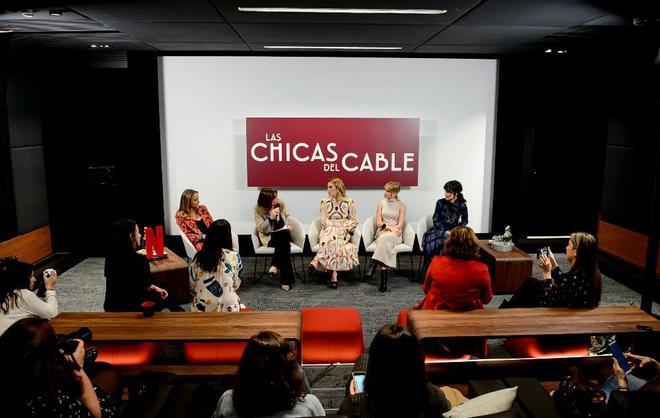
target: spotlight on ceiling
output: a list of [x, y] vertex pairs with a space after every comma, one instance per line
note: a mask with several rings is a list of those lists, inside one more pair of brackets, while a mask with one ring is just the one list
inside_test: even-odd
[[94, 49], [107, 49], [111, 48], [111, 46], [107, 44], [90, 44], [90, 47]]
[[547, 54], [551, 54], [553, 52], [552, 49], [549, 48], [545, 50], [546, 55]]
[[26, 9], [22, 10], [22, 16], [27, 18], [31, 18], [34, 17], [34, 10], [32, 9]]
[[61, 9], [50, 9], [49, 11], [49, 15], [51, 16], [55, 16], [57, 17], [62, 16], [63, 12], [63, 10]]

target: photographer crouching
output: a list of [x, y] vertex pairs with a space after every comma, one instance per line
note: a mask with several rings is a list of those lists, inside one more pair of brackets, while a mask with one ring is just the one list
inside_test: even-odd
[[91, 339], [91, 332], [84, 328], [67, 336], [57, 336], [48, 320], [40, 318], [26, 318], [18, 321], [8, 328], [0, 338], [0, 368], [3, 372], [3, 379], [0, 379], [0, 400], [2, 415], [14, 417], [82, 417], [107, 418], [117, 416], [117, 404], [109, 394], [117, 396], [121, 390], [119, 374], [116, 368], [106, 364], [90, 365], [95, 357], [94, 349], [85, 350], [84, 341], [78, 338]]

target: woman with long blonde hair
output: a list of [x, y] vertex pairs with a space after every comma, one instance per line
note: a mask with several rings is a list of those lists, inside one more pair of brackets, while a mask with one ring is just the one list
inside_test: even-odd
[[213, 218], [206, 206], [200, 204], [199, 194], [196, 190], [190, 189], [186, 189], [182, 194], [180, 200], [180, 205], [175, 217], [177, 225], [195, 247], [198, 252], [201, 248], [209, 225], [213, 222]]

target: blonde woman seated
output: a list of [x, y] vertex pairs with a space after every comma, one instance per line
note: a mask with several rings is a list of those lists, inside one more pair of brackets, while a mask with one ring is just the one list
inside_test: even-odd
[[357, 209], [352, 199], [346, 195], [346, 189], [342, 180], [337, 177], [328, 182], [327, 189], [328, 197], [321, 201], [321, 230], [319, 234], [319, 250], [309, 266], [309, 270], [316, 270], [331, 271], [330, 287], [336, 289], [338, 285], [337, 272], [350, 270], [359, 264], [358, 253], [358, 247], [350, 241], [353, 233], [358, 224]]
[[175, 216], [176, 223], [180, 229], [194, 246], [197, 251], [201, 249], [208, 227], [214, 221], [206, 206], [199, 204], [199, 193], [191, 189], [186, 189], [181, 196], [179, 209]]
[[406, 206], [399, 200], [398, 195], [401, 188], [400, 183], [391, 181], [384, 185], [384, 199], [378, 202], [376, 210], [375, 222], [377, 227], [376, 232], [376, 248], [372, 257], [372, 266], [365, 276], [365, 279], [371, 279], [375, 273], [376, 269], [380, 266], [380, 274], [381, 280], [379, 288], [380, 293], [387, 291], [387, 267], [396, 268], [396, 254], [395, 250], [396, 245], [402, 243], [402, 233], [405, 220]]
[[193, 300], [191, 310], [199, 312], [238, 312], [241, 308], [240, 299], [236, 291], [240, 287], [242, 265], [240, 255], [232, 250], [232, 242], [231, 227], [228, 221], [222, 219], [213, 222], [209, 227], [201, 250], [195, 255], [190, 270], [190, 283]]

